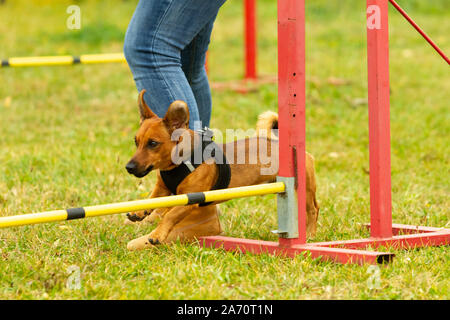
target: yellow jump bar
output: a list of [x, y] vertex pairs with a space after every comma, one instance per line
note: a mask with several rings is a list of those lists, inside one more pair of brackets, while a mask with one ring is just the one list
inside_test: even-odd
[[140, 200], [93, 206], [74, 208], [12, 216], [0, 217], [0, 228], [19, 226], [59, 221], [78, 219], [82, 218], [116, 214], [142, 210], [170, 207], [219, 201], [223, 201], [237, 198], [280, 193], [285, 192], [285, 186], [283, 182], [275, 182], [277, 183], [262, 184], [258, 185], [192, 193]]
[[109, 63], [126, 62], [125, 58], [123, 53], [110, 53], [106, 54], [87, 54], [79, 56], [72, 56], [68, 55], [62, 56], [51, 56], [29, 57], [15, 57], [3, 60], [1, 60], [1, 67], [13, 67], [46, 66], [67, 65], [80, 64]]

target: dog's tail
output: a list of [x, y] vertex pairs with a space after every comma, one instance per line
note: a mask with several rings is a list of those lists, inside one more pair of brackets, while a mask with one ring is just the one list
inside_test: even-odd
[[272, 139], [278, 139], [278, 114], [272, 111], [266, 111], [259, 115], [256, 127], [257, 133], [257, 135], [262, 136], [266, 136]]

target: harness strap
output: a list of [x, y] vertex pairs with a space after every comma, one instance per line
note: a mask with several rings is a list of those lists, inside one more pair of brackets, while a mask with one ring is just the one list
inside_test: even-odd
[[[177, 189], [184, 179], [209, 158], [214, 158], [218, 171], [218, 177], [214, 185], [211, 190], [224, 189], [228, 187], [231, 179], [231, 169], [225, 155], [220, 147], [216, 143], [212, 141], [212, 133], [209, 129], [205, 128], [205, 131], [201, 131], [200, 134], [207, 137], [202, 142], [199, 148], [191, 154], [190, 158], [184, 161], [178, 166], [171, 170], [164, 171], [160, 171], [161, 178], [166, 186], [173, 194], [177, 194]], [[194, 159], [196, 153], [201, 155], [200, 162], [198, 159]], [[212, 203], [210, 202], [198, 205], [201, 206], [206, 206]], [[205, 158], [205, 153], [212, 156]]]

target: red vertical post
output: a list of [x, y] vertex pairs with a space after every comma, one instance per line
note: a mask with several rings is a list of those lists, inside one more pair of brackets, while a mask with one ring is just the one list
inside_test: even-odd
[[245, 79], [257, 79], [256, 70], [256, 19], [255, 0], [244, 0], [245, 28]]
[[278, 0], [278, 102], [279, 124], [279, 177], [295, 177], [297, 190], [298, 204], [298, 223], [299, 237], [292, 239], [280, 238], [280, 245], [287, 246], [306, 243], [306, 181], [305, 158], [305, 0]]
[[369, 114], [370, 192], [371, 230], [371, 237], [392, 237], [391, 192], [390, 134], [390, 113], [389, 90], [389, 45], [388, 22], [388, 0], [367, 0], [367, 43], [368, 65], [368, 96]]

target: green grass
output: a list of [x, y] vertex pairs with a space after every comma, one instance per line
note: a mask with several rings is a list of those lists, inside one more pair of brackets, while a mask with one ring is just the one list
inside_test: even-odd
[[[54, 223], [0, 230], [0, 299], [348, 299], [449, 299], [450, 253], [448, 247], [422, 249], [407, 252], [391, 250], [396, 254], [393, 264], [382, 267], [380, 287], [371, 289], [368, 284], [371, 274], [367, 266], [341, 265], [316, 261], [302, 256], [292, 259], [236, 254], [177, 244], [140, 252], [127, 252], [127, 241], [150, 232], [149, 227], [123, 225], [124, 215], [119, 215], [62, 223]], [[133, 138], [138, 125], [135, 85], [127, 65], [109, 64], [88, 66], [0, 69], [0, 215], [5, 216], [54, 209], [131, 200], [152, 189], [155, 175], [139, 180], [127, 174], [123, 167], [134, 151]], [[316, 158], [318, 197], [321, 207], [316, 241], [368, 237], [368, 232], [360, 225], [369, 221], [369, 202], [367, 105], [354, 103], [366, 97], [367, 85], [364, 1], [318, 1], [307, 1], [307, 148]], [[393, 220], [398, 223], [449, 227], [449, 99], [450, 83], [447, 65], [395, 11], [391, 10], [391, 108]], [[82, 11], [82, 31], [67, 30], [65, 26], [67, 1], [22, 1], [0, 4], [0, 57], [111, 52], [121, 51], [125, 30], [137, 1], [77, 1]], [[242, 1], [228, 1], [220, 13], [214, 32], [209, 61], [212, 82], [242, 78]], [[259, 239], [277, 240], [270, 230], [276, 229], [276, 210], [275, 195], [230, 201], [222, 205], [221, 221], [226, 235]], [[265, 85], [257, 92], [242, 95], [232, 92], [213, 92], [214, 104], [212, 126], [223, 130], [230, 128], [254, 128], [258, 114], [267, 109], [277, 110], [276, 85]], [[450, 18], [446, 0], [400, 2], [445, 52], [450, 53]], [[261, 74], [276, 74], [276, 1], [260, 0], [258, 4], [259, 48], [259, 70]], [[81, 270], [81, 290], [67, 289], [68, 269], [73, 264]], [[328, 82], [330, 77], [345, 79], [349, 84], [337, 87]]]

